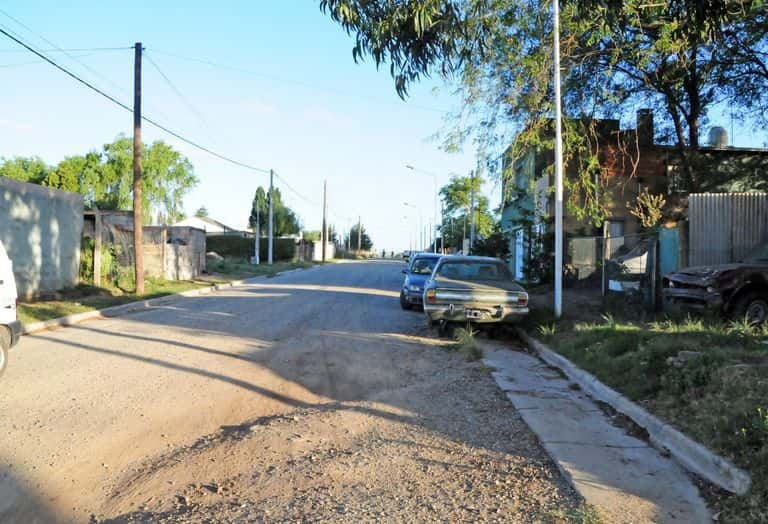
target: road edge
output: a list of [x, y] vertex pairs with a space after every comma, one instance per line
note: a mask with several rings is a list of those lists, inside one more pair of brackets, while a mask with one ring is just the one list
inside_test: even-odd
[[304, 271], [311, 268], [296, 268], [276, 273], [270, 276], [262, 275], [213, 285], [206, 287], [184, 291], [179, 293], [163, 296], [151, 299], [137, 301], [101, 309], [74, 314], [52, 319], [22, 325], [22, 335], [29, 335], [37, 332], [75, 325], [85, 321], [97, 318], [112, 318], [157, 306], [166, 305], [180, 299], [210, 294], [214, 292], [250, 283], [265, 278], [272, 278], [299, 271]]
[[546, 363], [560, 370], [571, 380], [577, 384], [590, 396], [609, 405], [614, 409], [626, 416], [648, 432], [651, 444], [662, 452], [668, 453], [687, 470], [730, 492], [740, 495], [744, 494], [750, 489], [751, 479], [749, 473], [737, 467], [730, 462], [656, 417], [634, 402], [604, 384], [591, 374], [581, 369], [570, 361], [527, 333], [519, 327], [517, 332], [521, 339]]

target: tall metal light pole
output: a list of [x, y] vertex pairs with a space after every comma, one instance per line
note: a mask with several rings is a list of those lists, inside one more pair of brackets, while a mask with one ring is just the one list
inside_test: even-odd
[[419, 239], [417, 247], [417, 251], [424, 251], [423, 230], [423, 216], [421, 213], [420, 209], [416, 206], [407, 202], [404, 202], [403, 205], [414, 209], [419, 215], [419, 223], [418, 230], [417, 239]]
[[554, 36], [554, 84], [555, 106], [555, 125], [556, 129], [555, 146], [555, 267], [554, 312], [556, 318], [560, 318], [562, 314], [562, 288], [563, 244], [563, 169], [562, 118], [561, 95], [560, 68], [559, 0], [553, 0]]
[[[433, 225], [436, 229], [437, 224], [438, 193], [437, 184], [437, 175], [431, 172], [419, 169], [410, 164], [405, 166], [406, 168], [411, 170], [417, 172], [428, 175], [433, 177], [434, 187], [434, 196]], [[432, 233], [434, 233], [434, 243], [433, 252], [437, 254], [437, 234], [435, 229]]]

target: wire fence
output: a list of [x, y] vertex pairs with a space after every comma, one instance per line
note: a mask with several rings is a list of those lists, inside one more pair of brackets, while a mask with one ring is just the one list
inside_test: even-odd
[[580, 289], [592, 292], [598, 292], [602, 295], [606, 309], [639, 309], [651, 311], [657, 309], [660, 283], [658, 237], [655, 233], [610, 237], [571, 237], [566, 240], [565, 274], [564, 279], [566, 287], [576, 290]]

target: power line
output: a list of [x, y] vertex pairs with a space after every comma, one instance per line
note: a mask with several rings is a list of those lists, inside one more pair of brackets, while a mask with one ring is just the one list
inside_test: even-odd
[[[44, 49], [40, 49], [41, 52], [51, 52], [49, 53], [60, 52], [64, 53], [71, 52], [103, 52], [123, 50], [129, 50], [133, 47], [94, 47], [90, 48], [69, 48], [65, 49], [61, 48]], [[21, 53], [25, 51], [16, 49], [0, 49], [0, 53]]]
[[[29, 61], [4, 64], [0, 64], [0, 68], [10, 68], [29, 65], [38, 65], [43, 63], [38, 60], [33, 61]], [[97, 53], [85, 53], [87, 54], [82, 54], [77, 57], [79, 58], [84, 58], [93, 56]]]
[[144, 54], [150, 63], [157, 71], [169, 87], [187, 108], [190, 112], [194, 113], [203, 124], [207, 125], [204, 115], [192, 105], [188, 98], [184, 96], [181, 92], [165, 73], [161, 69], [158, 65], [152, 58], [150, 53]]
[[200, 63], [211, 67], [233, 71], [260, 77], [281, 83], [293, 84], [317, 91], [323, 91], [337, 95], [347, 97], [352, 97], [369, 102], [377, 104], [384, 104], [391, 105], [406, 109], [414, 109], [445, 114], [449, 112], [443, 109], [403, 102], [403, 104], [387, 101], [377, 100], [354, 93], [334, 89], [316, 85], [300, 80], [288, 79], [277, 77], [256, 71], [240, 67], [217, 63], [209, 60], [193, 57], [186, 56], [171, 52], [153, 49], [156, 54], [162, 54], [183, 60]]
[[[124, 103], [87, 81], [77, 75], [36, 50], [18, 38], [12, 35], [0, 26], [0, 33], [17, 43], [72, 78], [113, 103], [126, 110], [133, 113], [133, 109]], [[175, 137], [183, 142], [220, 159], [238, 166], [254, 171], [262, 173], [269, 173], [269, 170], [253, 166], [249, 164], [227, 157], [189, 139], [146, 116], [142, 116], [142, 120]]]
[[45, 42], [59, 52], [63, 53], [72, 60], [76, 62], [93, 74], [109, 83], [114, 87], [124, 92], [127, 92], [127, 90], [106, 76], [90, 67], [89, 65], [83, 62], [66, 50], [61, 48], [51, 41], [42, 35], [38, 33], [18, 19], [14, 17], [4, 10], [0, 8], [0, 12], [8, 18], [14, 21], [14, 22]]

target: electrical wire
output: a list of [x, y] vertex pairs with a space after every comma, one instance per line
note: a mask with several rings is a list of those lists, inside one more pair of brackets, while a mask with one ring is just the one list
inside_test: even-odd
[[[41, 52], [47, 52], [51, 53], [58, 52], [103, 52], [134, 49], [131, 47], [94, 47], [92, 48], [72, 48], [64, 49], [60, 48], [46, 49], [40, 49]], [[0, 49], [0, 53], [21, 53], [25, 50], [15, 49]]]
[[1, 8], [0, 9], [0, 13], [12, 20], [17, 24], [25, 29], [38, 38], [42, 40], [52, 47], [58, 52], [65, 54], [69, 58], [80, 65], [92, 74], [107, 82], [117, 89], [126, 93], [131, 94], [126, 89], [101, 73], [92, 68], [87, 64], [83, 62], [66, 50], [56, 45], [56, 44], [34, 30]]
[[168, 86], [188, 109], [188, 110], [196, 115], [200, 122], [207, 126], [208, 125], [204, 116], [197, 108], [192, 105], [188, 98], [183, 95], [182, 93], [152, 58], [150, 53], [145, 53], [144, 55], [160, 75]]
[[238, 72], [271, 80], [275, 82], [298, 85], [316, 91], [323, 91], [340, 96], [351, 97], [377, 104], [384, 104], [396, 106], [402, 109], [414, 109], [445, 114], [449, 112], [443, 109], [403, 102], [403, 104], [392, 102], [372, 99], [358, 94], [315, 85], [301, 80], [289, 79], [273, 76], [245, 68], [217, 63], [209, 60], [193, 57], [186, 56], [171, 52], [153, 49], [154, 53], [170, 56], [182, 60], [199, 63], [211, 67]]
[[[0, 28], [0, 33], [17, 43], [72, 78], [113, 103], [126, 110], [133, 113], [133, 109], [131, 107], [65, 68], [33, 48], [1, 27]], [[231, 158], [221, 154], [191, 140], [148, 117], [142, 115], [142, 120], [171, 135], [185, 143], [220, 159], [235, 165], [254, 171], [262, 173], [269, 173], [269, 170], [257, 167]]]
[[[20, 66], [33, 65], [38, 65], [44, 63], [39, 60], [31, 61], [20, 62], [5, 64], [0, 64], [0, 68], [11, 68]], [[93, 56], [97, 53], [85, 53], [87, 54], [82, 54], [77, 57], [79, 58], [84, 58]]]

